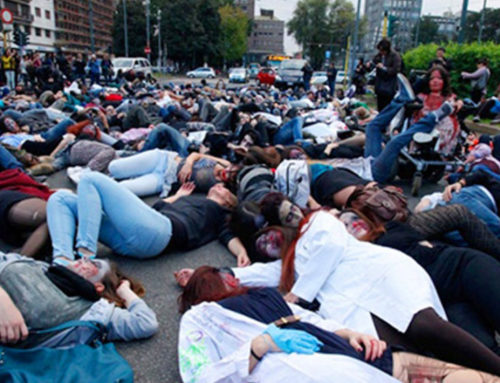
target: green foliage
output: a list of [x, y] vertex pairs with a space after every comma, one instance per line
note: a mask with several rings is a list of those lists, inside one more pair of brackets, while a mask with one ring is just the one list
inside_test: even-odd
[[[162, 11], [161, 28], [162, 42], [167, 45], [168, 58], [178, 62], [182, 67], [191, 68], [207, 63], [211, 65], [220, 65], [225, 51], [223, 41], [227, 34], [223, 33], [219, 8], [232, 5], [232, 0], [151, 0], [151, 15], [150, 22], [151, 28], [150, 43], [152, 51], [152, 61], [157, 58], [157, 38], [153, 36], [154, 27], [157, 23], [156, 16], [158, 8]], [[127, 0], [127, 13], [129, 52], [130, 56], [144, 56], [144, 48], [146, 44], [146, 25], [145, 8], [140, 0]], [[114, 53], [118, 56], [124, 55], [125, 51], [124, 44], [122, 1], [118, 1], [114, 19], [113, 34], [113, 41]], [[229, 54], [235, 57], [237, 53], [241, 56], [241, 34], [239, 30], [230, 38], [236, 40], [231, 42]], [[246, 35], [248, 28], [248, 23], [238, 19], [244, 26], [243, 30]], [[238, 41], [239, 45], [234, 42]], [[236, 46], [240, 47], [235, 50]]]
[[[461, 78], [461, 71], [472, 72], [476, 70], [476, 60], [482, 58], [487, 58], [489, 61], [489, 67], [491, 71], [491, 76], [488, 84], [490, 93], [494, 91], [500, 82], [500, 46], [490, 42], [481, 44], [476, 43], [459, 45], [455, 43], [450, 43], [444, 46], [446, 50], [446, 57], [452, 60], [452, 70], [450, 74], [454, 91], [461, 96], [467, 96], [470, 92], [470, 83]], [[403, 57], [404, 59], [405, 67], [408, 72], [413, 69], [426, 70], [429, 64], [435, 56], [438, 45], [434, 44], [428, 44], [426, 45], [421, 45], [405, 53]]]
[[423, 16], [420, 20], [420, 25], [415, 25], [413, 32], [413, 40], [415, 40], [415, 36], [418, 28], [419, 33], [418, 34], [418, 44], [427, 44], [443, 40], [443, 36], [438, 33], [439, 26], [431, 17], [427, 16]]
[[[126, 0], [127, 17], [129, 50], [129, 56], [133, 57], [138, 56], [144, 56], [144, 49], [146, 45], [146, 24], [145, 9], [140, 1]], [[114, 17], [113, 30], [113, 51], [116, 56], [124, 56], [125, 54], [123, 19], [123, 2], [119, 0]]]
[[[325, 50], [333, 48], [334, 54], [346, 46], [347, 37], [353, 29], [355, 17], [354, 8], [351, 2], [347, 0], [336, 0], [332, 3], [328, 0], [302, 0], [298, 2], [292, 18], [288, 23], [288, 33], [293, 35], [297, 41], [302, 46], [305, 53], [310, 59], [313, 67], [318, 68], [322, 65], [325, 55]], [[365, 29], [362, 22], [361, 30]]]
[[[489, 41], [500, 43], [500, 26], [499, 22], [500, 18], [500, 8], [487, 8], [485, 11], [482, 35], [482, 42]], [[480, 28], [481, 12], [469, 12], [466, 19], [465, 36], [465, 42], [475, 42], [477, 41]]]
[[227, 5], [220, 8], [219, 9], [222, 46], [221, 51], [223, 58], [229, 62], [240, 60], [245, 53], [247, 48], [248, 19], [245, 13], [239, 8], [229, 5]]

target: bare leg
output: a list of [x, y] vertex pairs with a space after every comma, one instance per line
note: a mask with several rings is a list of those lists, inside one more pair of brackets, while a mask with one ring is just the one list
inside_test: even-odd
[[8, 222], [15, 228], [25, 232], [31, 232], [20, 251], [22, 255], [33, 257], [48, 243], [49, 237], [48, 228], [46, 222], [46, 201], [38, 198], [31, 198], [19, 202], [13, 205], [10, 209], [8, 215]]
[[500, 383], [500, 378], [477, 370], [473, 370], [462, 366], [411, 353], [403, 352], [393, 352], [393, 376], [404, 383], [410, 383], [413, 381], [418, 381], [452, 383]]

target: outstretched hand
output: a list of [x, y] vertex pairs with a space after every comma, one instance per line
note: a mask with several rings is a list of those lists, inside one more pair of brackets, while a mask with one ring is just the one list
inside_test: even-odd
[[194, 272], [194, 269], [186, 268], [185, 268], [178, 271], [174, 272], [174, 277], [176, 280], [179, 286], [183, 288], [186, 286]]
[[189, 182], [182, 184], [182, 185], [178, 190], [176, 193], [176, 196], [181, 197], [191, 195], [193, 191], [194, 191], [196, 187], [194, 183], [195, 182]]

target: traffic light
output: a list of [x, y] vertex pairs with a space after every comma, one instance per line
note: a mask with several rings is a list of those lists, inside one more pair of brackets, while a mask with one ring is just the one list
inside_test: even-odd
[[19, 46], [21, 46], [21, 38], [22, 40], [21, 33], [22, 33], [19, 27], [15, 26], [14, 29], [13, 36], [14, 34], [14, 43]]
[[388, 20], [388, 37], [392, 37], [396, 34], [399, 24], [398, 17], [393, 15], [389, 15]]
[[20, 47], [21, 47], [25, 46], [29, 44], [29, 37], [27, 33], [22, 31], [17, 25], [14, 29], [14, 43]]

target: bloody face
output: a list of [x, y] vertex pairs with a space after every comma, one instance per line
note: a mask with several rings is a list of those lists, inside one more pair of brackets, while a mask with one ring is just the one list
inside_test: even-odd
[[281, 248], [283, 244], [284, 240], [284, 236], [280, 231], [276, 230], [269, 230], [258, 237], [256, 241], [256, 246], [259, 253], [270, 258], [275, 259], [279, 259], [281, 252]]
[[430, 91], [434, 93], [438, 93], [442, 91], [444, 86], [444, 81], [441, 75], [440, 71], [436, 70], [431, 73], [431, 76], [429, 82], [429, 87]]

